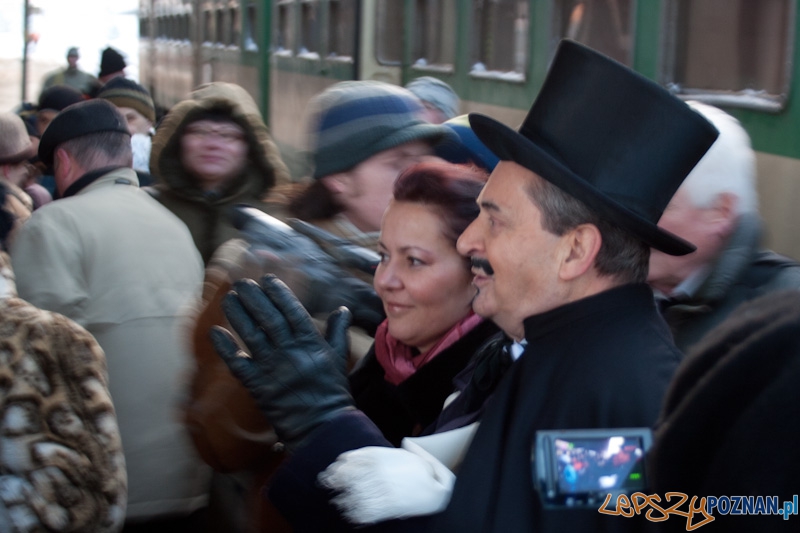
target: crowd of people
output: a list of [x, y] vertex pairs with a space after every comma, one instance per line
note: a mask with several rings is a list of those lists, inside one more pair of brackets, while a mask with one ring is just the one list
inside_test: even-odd
[[[109, 47], [97, 78], [77, 69], [78, 50], [68, 50], [68, 67], [49, 76], [37, 104], [0, 115], [0, 303], [3, 307], [0, 484], [0, 530], [35, 531], [639, 531], [649, 525], [584, 509], [553, 509], [544, 504], [531, 464], [537, 429], [653, 428], [655, 438], [646, 471], [651, 488], [704, 495], [747, 486], [731, 465], [740, 450], [764, 457], [747, 468], [748, 480], [774, 463], [748, 430], [771, 420], [795, 443], [800, 430], [786, 376], [797, 376], [800, 264], [761, 247], [754, 155], [746, 130], [731, 115], [707, 104], [681, 101], [653, 82], [585, 46], [564, 40], [526, 119], [517, 130], [481, 114], [462, 115], [456, 91], [436, 77], [420, 77], [403, 87], [375, 81], [339, 81], [309, 102], [311, 176], [291, 176], [253, 98], [239, 85], [217, 82], [201, 85], [161, 118], [147, 89], [124, 76], [125, 57]], [[798, 464], [753, 483], [766, 495], [790, 498]], [[708, 432], [696, 429], [722, 402], [708, 398], [729, 386], [740, 396]], [[704, 468], [683, 455], [703, 447]]]

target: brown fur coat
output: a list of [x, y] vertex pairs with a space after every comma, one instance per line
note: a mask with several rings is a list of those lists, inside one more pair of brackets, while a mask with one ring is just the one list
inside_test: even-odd
[[111, 532], [120, 530], [124, 519], [127, 496], [127, 480], [123, 452], [114, 407], [109, 393], [105, 356], [94, 338], [82, 327], [62, 315], [41, 310], [16, 297], [13, 279], [5, 254], [0, 254], [0, 284], [4, 290], [0, 302], [0, 410], [0, 523], [4, 531], [66, 531]]

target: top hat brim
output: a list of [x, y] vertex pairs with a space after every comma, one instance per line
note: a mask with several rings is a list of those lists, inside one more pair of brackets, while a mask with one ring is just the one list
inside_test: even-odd
[[501, 160], [512, 161], [530, 170], [588, 206], [604, 219], [616, 226], [631, 233], [649, 246], [670, 255], [681, 256], [695, 251], [696, 247], [687, 241], [665, 230], [611, 198], [573, 172], [556, 158], [527, 138], [509, 127], [489, 117], [474, 113], [469, 115], [470, 124], [477, 137]]

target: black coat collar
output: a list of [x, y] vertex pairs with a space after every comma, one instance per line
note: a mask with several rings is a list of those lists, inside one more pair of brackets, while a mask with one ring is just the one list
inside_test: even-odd
[[103, 176], [116, 169], [126, 167], [110, 166], [88, 172], [79, 178], [68, 187], [63, 194], [62, 198], [73, 196]]

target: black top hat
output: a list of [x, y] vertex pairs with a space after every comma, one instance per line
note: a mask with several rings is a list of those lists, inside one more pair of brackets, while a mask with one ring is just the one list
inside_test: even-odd
[[671, 255], [684, 255], [695, 250], [693, 245], [656, 225], [669, 201], [686, 176], [716, 139], [718, 132], [708, 121], [659, 85], [601, 54], [575, 42], [566, 40], [561, 42], [542, 88], [518, 132], [486, 116], [471, 113], [470, 122], [475, 133], [501, 160], [510, 160], [525, 167], [583, 202], [609, 222], [630, 232], [650, 246]]
[[126, 121], [114, 105], [103, 99], [94, 99], [70, 105], [58, 114], [48, 126], [42, 136], [39, 144], [38, 153], [40, 159], [46, 166], [52, 166], [54, 154], [57, 146], [69, 140], [95, 133], [106, 132], [116, 132], [129, 134]]

